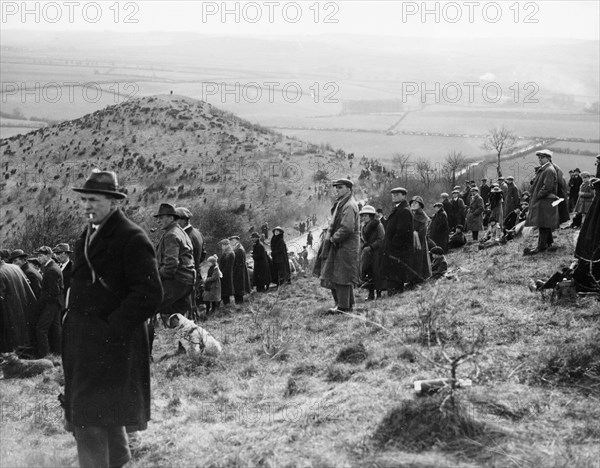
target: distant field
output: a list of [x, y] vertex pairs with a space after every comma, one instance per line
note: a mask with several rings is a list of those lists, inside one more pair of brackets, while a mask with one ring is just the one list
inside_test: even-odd
[[29, 132], [35, 130], [34, 128], [26, 127], [0, 127], [0, 138], [8, 138], [15, 135], [28, 133]]

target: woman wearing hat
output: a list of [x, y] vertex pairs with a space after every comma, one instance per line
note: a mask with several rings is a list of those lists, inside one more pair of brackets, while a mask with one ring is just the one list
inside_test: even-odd
[[271, 267], [269, 258], [266, 250], [260, 239], [258, 232], [253, 232], [250, 237], [254, 243], [252, 251], [252, 256], [254, 265], [253, 272], [253, 282], [257, 292], [266, 292], [270, 286], [271, 280]]
[[471, 231], [473, 241], [478, 240], [479, 231], [483, 231], [483, 214], [485, 209], [483, 200], [479, 194], [479, 189], [476, 187], [471, 187], [471, 199], [466, 218], [466, 231]]
[[504, 219], [504, 195], [500, 187], [494, 186], [491, 190], [489, 198], [490, 208], [491, 211], [490, 216], [490, 221], [494, 220], [500, 227]]
[[287, 284], [291, 283], [291, 272], [289, 264], [288, 250], [284, 238], [284, 230], [278, 226], [272, 230], [273, 235], [271, 239], [271, 255], [273, 266], [271, 281], [278, 285]]
[[436, 211], [432, 218], [429, 228], [429, 237], [437, 246], [442, 247], [443, 253], [447, 253], [448, 247], [449, 232], [448, 217], [441, 202], [438, 202], [433, 205]]
[[410, 282], [413, 283], [419, 283], [425, 280], [431, 276], [431, 265], [427, 240], [427, 230], [431, 220], [424, 211], [424, 203], [422, 197], [416, 196], [410, 200], [410, 206], [413, 216], [413, 229], [418, 239], [415, 246], [416, 250], [414, 257], [413, 270], [413, 277]]
[[384, 288], [384, 282], [380, 270], [380, 257], [381, 249], [385, 235], [384, 227], [379, 220], [375, 208], [370, 205], [365, 205], [359, 213], [362, 222], [361, 235], [361, 250], [360, 265], [361, 281], [366, 284], [369, 292], [367, 300], [371, 300], [375, 299], [375, 291], [377, 291], [377, 298], [381, 298], [381, 292]]
[[586, 171], [581, 172], [582, 183], [579, 190], [577, 202], [575, 206], [575, 210], [576, 214], [570, 227], [576, 228], [580, 228], [584, 217], [588, 212], [594, 198], [594, 191], [590, 182], [591, 178], [590, 173]]
[[218, 259], [217, 255], [213, 255], [207, 258], [207, 263], [210, 264], [204, 284], [202, 296], [202, 299], [206, 307], [206, 314], [214, 313], [218, 308], [222, 296], [221, 287], [221, 279], [223, 275], [220, 270], [218, 264]]

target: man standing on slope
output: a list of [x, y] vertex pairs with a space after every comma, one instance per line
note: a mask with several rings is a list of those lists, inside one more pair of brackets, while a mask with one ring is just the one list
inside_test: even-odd
[[79, 463], [81, 467], [122, 467], [131, 458], [126, 431], [145, 430], [150, 416], [150, 378], [148, 332], [145, 323], [155, 312], [162, 299], [162, 288], [153, 246], [143, 230], [125, 217], [119, 207], [119, 201], [127, 196], [118, 190], [116, 173], [94, 170], [81, 188], [73, 189], [79, 193], [87, 225], [76, 245], [67, 310], [63, 323], [63, 366], [65, 378], [65, 391], [62, 400], [65, 411], [67, 429], [73, 432], [77, 443]]

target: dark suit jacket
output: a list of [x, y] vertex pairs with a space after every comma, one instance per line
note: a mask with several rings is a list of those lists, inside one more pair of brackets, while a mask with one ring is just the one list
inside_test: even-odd
[[42, 276], [40, 272], [28, 262], [27, 262], [21, 266], [22, 271], [24, 272], [29, 282], [31, 288], [36, 298], [39, 298], [40, 296], [42, 284]]
[[392, 211], [388, 218], [385, 230], [385, 235], [383, 245], [383, 253], [382, 266], [383, 276], [389, 279], [400, 282], [404, 282], [408, 281], [408, 276], [412, 263], [414, 254], [413, 233], [413, 216], [408, 206], [408, 202], [404, 200], [397, 205]]
[[64, 294], [66, 298], [67, 291], [70, 286], [72, 272], [73, 266], [73, 261], [71, 260], [70, 259], [64, 269], [61, 268], [63, 277], [63, 280]]
[[54, 260], [50, 260], [48, 264], [42, 267], [42, 280], [40, 294], [38, 298], [38, 306], [41, 311], [48, 305], [58, 305], [62, 308], [64, 307], [63, 282], [62, 273], [59, 266]]
[[154, 249], [146, 233], [138, 226], [126, 218], [120, 210], [115, 210], [101, 226], [88, 246], [87, 260], [84, 251], [86, 236], [84, 232], [75, 247], [69, 307], [63, 323], [63, 366], [65, 378], [65, 410], [67, 422], [75, 425], [128, 426], [129, 430], [144, 430], [150, 417], [150, 379], [148, 334], [146, 320], [155, 314], [163, 296]]

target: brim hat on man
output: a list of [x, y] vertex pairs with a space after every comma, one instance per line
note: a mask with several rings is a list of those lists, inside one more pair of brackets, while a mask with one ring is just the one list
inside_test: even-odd
[[8, 256], [8, 261], [11, 262], [18, 258], [25, 257], [29, 256], [21, 249], [16, 249], [11, 252], [9, 258]]
[[152, 216], [154, 217], [167, 216], [172, 216], [176, 218], [180, 218], [174, 206], [168, 203], [164, 203], [159, 206], [159, 207], [158, 213]]
[[44, 246], [40, 247], [34, 252], [36, 255], [41, 254], [52, 256], [53, 254], [53, 253], [52, 249], [48, 246]]
[[72, 251], [68, 243], [61, 243], [54, 247], [53, 251], [55, 254], [64, 253], [72, 253]]
[[514, 177], [513, 176], [509, 176], [505, 179], [508, 181], [514, 181]]
[[[477, 187], [473, 187], [469, 190], [471, 190], [471, 192], [479, 192], [479, 189]], [[493, 189], [492, 190], [493, 192]]]
[[335, 181], [331, 184], [335, 187], [338, 186], [345, 186], [351, 189], [353, 188], [353, 182], [348, 179], [343, 178]]
[[377, 213], [374, 207], [370, 205], [365, 205], [361, 210], [359, 213], [361, 215], [365, 214], [369, 214], [376, 215]]
[[439, 202], [437, 202], [433, 204], [434, 209], [435, 208], [439, 207], [443, 207], [443, 204]]
[[106, 195], [114, 198], [121, 199], [125, 198], [128, 196], [119, 190], [117, 176], [114, 171], [102, 171], [94, 169], [82, 187], [72, 189], [75, 191], [81, 193], [94, 193]]
[[191, 219], [193, 215], [192, 214], [189, 209], [188, 209], [184, 207], [177, 207], [175, 210], [177, 214], [177, 216], [181, 219]]

